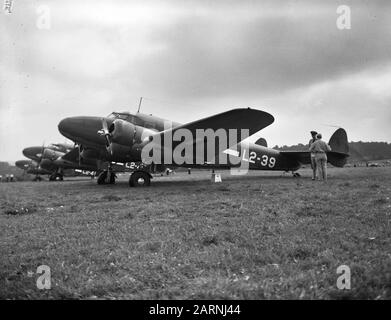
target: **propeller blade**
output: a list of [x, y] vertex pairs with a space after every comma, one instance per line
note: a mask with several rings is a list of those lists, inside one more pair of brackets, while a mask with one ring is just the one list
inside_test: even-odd
[[106, 119], [104, 118], [102, 118], [102, 129], [98, 131], [98, 134], [103, 135], [105, 136], [106, 144], [106, 149], [109, 154], [112, 155], [111, 138], [110, 140], [111, 134], [109, 131]]
[[81, 165], [81, 148], [80, 144], [77, 145], [78, 149], [78, 162], [80, 168]]
[[105, 133], [108, 132], [108, 128], [106, 119], [104, 118], [102, 118], [102, 127]]
[[43, 158], [43, 154], [45, 149], [45, 142], [43, 142], [41, 150], [39, 159], [38, 160], [38, 165], [40, 168], [40, 164]]

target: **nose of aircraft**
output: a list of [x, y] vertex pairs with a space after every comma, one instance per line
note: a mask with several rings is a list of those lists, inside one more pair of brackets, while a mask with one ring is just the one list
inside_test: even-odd
[[43, 149], [42, 145], [41, 147], [35, 146], [37, 147], [30, 147], [23, 149], [22, 153], [23, 153], [24, 156], [28, 158], [36, 161], [40, 159], [42, 156]]
[[24, 170], [24, 169], [28, 168], [29, 164], [32, 161], [28, 160], [19, 160], [15, 162], [15, 165], [19, 168]]
[[102, 118], [98, 117], [86, 117], [83, 116], [79, 117], [71, 117], [61, 120], [58, 126], [60, 133], [66, 137], [71, 140], [82, 144], [91, 145], [104, 145], [105, 141], [104, 137], [100, 136], [97, 132], [102, 129]]

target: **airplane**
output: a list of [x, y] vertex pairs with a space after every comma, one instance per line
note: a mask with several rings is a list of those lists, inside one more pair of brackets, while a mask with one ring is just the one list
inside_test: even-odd
[[83, 164], [83, 165], [65, 160], [63, 157], [71, 152], [76, 148], [72, 145], [63, 143], [58, 143], [54, 144], [51, 144], [47, 146], [34, 146], [25, 148], [22, 152], [29, 160], [20, 160], [15, 162], [15, 165], [29, 174], [34, 174], [35, 176], [34, 181], [41, 180], [41, 175], [49, 175], [49, 180], [53, 181], [57, 179], [63, 180], [64, 175], [71, 176], [80, 175], [73, 169], [81, 169], [81, 171], [92, 174], [96, 168], [96, 164]]
[[[139, 113], [134, 114], [127, 112], [113, 112], [107, 117], [93, 117], [85, 116], [64, 118], [58, 125], [59, 132], [82, 147], [81, 157], [85, 159], [97, 159], [107, 163], [107, 167], [98, 179], [98, 183], [108, 175], [113, 175], [113, 171], [109, 161], [126, 162], [132, 161], [141, 165], [130, 174], [129, 183], [130, 187], [149, 186], [152, 178], [151, 171], [156, 165], [193, 168], [213, 168], [228, 169], [245, 167], [250, 170], [267, 170], [291, 172], [294, 174], [303, 165], [311, 163], [309, 151], [280, 151], [267, 147], [266, 139], [258, 139], [254, 144], [238, 134], [246, 129], [249, 137], [273, 123], [275, 117], [264, 111], [247, 108], [234, 109], [183, 125], [150, 115]], [[235, 142], [223, 150], [216, 149], [211, 158], [203, 154], [201, 159], [184, 159], [180, 156], [180, 161], [175, 160], [176, 148], [181, 147], [182, 152], [186, 146], [194, 149], [200, 145], [204, 149], [208, 148], [205, 138], [203, 141], [197, 140], [197, 130], [211, 130], [215, 132], [222, 130], [226, 133], [233, 129]], [[337, 167], [343, 167], [346, 163], [349, 152], [347, 136], [345, 129], [339, 128], [332, 136], [329, 141], [332, 151], [327, 153], [329, 163]], [[183, 139], [170, 141], [169, 147], [165, 144], [167, 135], [173, 137], [185, 131], [193, 138], [185, 144]], [[161, 162], [145, 158], [145, 148], [154, 149], [153, 155], [161, 153]], [[221, 154], [229, 155], [228, 163], [220, 162]], [[167, 153], [171, 161], [165, 162]]]
[[32, 160], [19, 160], [15, 162], [16, 167], [20, 168], [21, 169], [26, 173], [35, 175], [34, 181], [38, 181], [42, 180], [41, 175], [49, 175], [52, 173], [51, 172], [39, 167], [38, 163]]
[[[80, 155], [81, 151], [81, 147], [68, 144], [57, 143], [44, 146], [26, 147], [22, 152], [29, 160], [20, 160], [15, 162], [15, 165], [29, 174], [34, 174], [35, 176], [34, 181], [42, 181], [41, 175], [49, 175], [49, 181], [54, 181], [58, 178], [61, 182], [65, 176], [74, 176], [85, 175], [94, 177], [96, 173], [102, 171], [100, 161], [96, 159], [83, 159]], [[113, 170], [113, 173], [131, 171], [138, 167], [133, 163], [113, 163], [115, 162], [109, 164]], [[115, 181], [114, 176], [103, 182], [114, 183]]]

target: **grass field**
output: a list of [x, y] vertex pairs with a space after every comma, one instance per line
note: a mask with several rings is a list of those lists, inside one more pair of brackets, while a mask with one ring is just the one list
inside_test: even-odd
[[[98, 186], [95, 181], [83, 179], [60, 182], [21, 182], [0, 184], [0, 298], [37, 299], [41, 298], [166, 299], [391, 299], [391, 167], [331, 169], [328, 183], [311, 181], [308, 169], [302, 170], [303, 178], [294, 178], [276, 173], [253, 173], [249, 176], [237, 177], [222, 173], [223, 183], [216, 184], [210, 183], [210, 172], [184, 173], [154, 179], [150, 188], [129, 188], [125, 177], [120, 178], [115, 186]], [[50, 266], [52, 286], [51, 290], [39, 290], [36, 286], [38, 265]], [[351, 290], [338, 290], [336, 284], [338, 276], [336, 271], [341, 264], [351, 268]]]

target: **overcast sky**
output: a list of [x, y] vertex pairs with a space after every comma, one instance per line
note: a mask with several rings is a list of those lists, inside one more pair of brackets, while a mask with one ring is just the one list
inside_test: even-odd
[[[218, 0], [138, 1], [79, 1], [33, 1], [13, 0], [12, 13], [0, 13], [0, 160], [12, 161], [23, 158], [21, 151], [24, 147], [66, 141], [57, 130], [57, 123], [64, 117], [82, 115], [104, 116], [115, 110], [136, 111], [140, 95], [145, 97], [141, 111], [183, 123], [238, 107], [252, 107], [270, 112], [275, 118], [275, 122], [261, 132], [271, 146], [285, 144], [308, 143], [310, 130], [319, 130], [327, 139], [335, 129], [329, 125], [344, 127], [352, 141], [391, 141], [391, 1], [275, 1]], [[351, 8], [351, 29], [337, 29], [337, 7], [344, 4]]]

